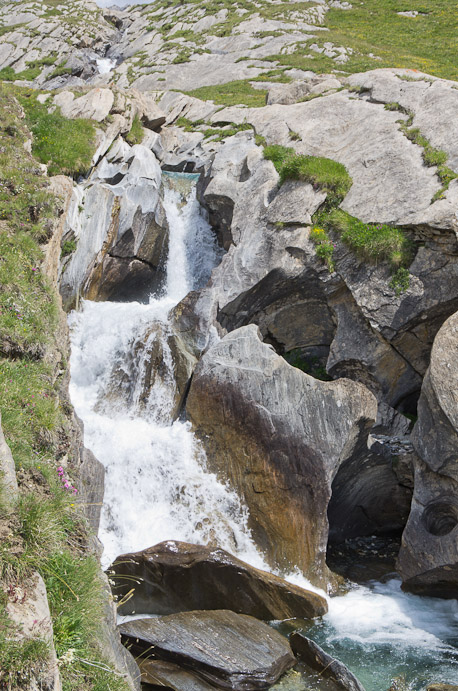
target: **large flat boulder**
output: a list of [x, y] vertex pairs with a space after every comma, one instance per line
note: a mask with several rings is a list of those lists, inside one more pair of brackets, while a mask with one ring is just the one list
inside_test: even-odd
[[367, 436], [376, 416], [376, 399], [363, 385], [343, 379], [332, 382], [322, 382], [291, 366], [269, 346], [261, 342], [256, 325], [247, 325], [228, 334], [204, 354], [194, 373], [187, 402], [187, 414], [206, 451], [208, 466], [231, 484], [244, 499], [249, 509], [249, 525], [256, 541], [272, 564], [289, 569], [295, 564], [316, 584], [327, 586], [329, 575], [325, 560], [328, 531], [327, 509], [331, 493], [331, 485], [339, 467], [367, 451]]
[[264, 620], [283, 619], [294, 617], [305, 618], [320, 616], [327, 612], [327, 602], [322, 596], [292, 584], [278, 577], [255, 568], [234, 557], [224, 550], [174, 541], [167, 541], [140, 552], [120, 555], [110, 568], [115, 585], [113, 589], [114, 594], [121, 602], [134, 585], [135, 592], [124, 604], [119, 605], [118, 612], [123, 615], [139, 612], [147, 614], [164, 614], [197, 609], [201, 610], [228, 609]]
[[284, 672], [295, 664], [296, 660], [286, 639], [266, 624], [251, 617], [224, 610], [203, 612], [199, 611], [181, 613], [159, 618], [134, 620], [120, 625], [121, 633], [127, 645], [131, 645], [133, 651], [143, 652], [147, 650], [151, 657], [178, 664], [186, 669], [195, 671], [216, 688], [248, 691], [267, 688], [274, 683]]
[[458, 350], [458, 313], [454, 313], [444, 324], [437, 335], [432, 349], [430, 366], [424, 380], [418, 408], [418, 420], [412, 436], [413, 443], [419, 458], [415, 465], [415, 485], [411, 511], [403, 536], [398, 566], [405, 588], [423, 594], [456, 597], [458, 590], [458, 497], [458, 371], [456, 357]]

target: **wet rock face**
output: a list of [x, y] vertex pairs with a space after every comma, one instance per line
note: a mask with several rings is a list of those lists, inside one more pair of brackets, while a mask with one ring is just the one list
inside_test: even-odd
[[193, 671], [216, 688], [248, 691], [265, 688], [273, 684], [284, 672], [295, 664], [295, 658], [286, 639], [265, 624], [249, 616], [237, 614], [227, 609], [207, 612], [194, 611], [151, 619], [141, 619], [125, 623], [120, 626], [121, 633], [126, 643], [132, 646], [132, 650], [141, 652], [147, 650], [155, 657], [166, 662], [171, 662]]
[[304, 663], [311, 669], [318, 672], [326, 679], [330, 680], [334, 684], [332, 688], [344, 691], [365, 691], [363, 686], [344, 664], [329, 655], [319, 646], [315, 642], [298, 632], [293, 632], [290, 637], [290, 643], [293, 651], [300, 661]]
[[329, 537], [330, 542], [339, 543], [351, 537], [377, 535], [400, 535], [406, 524], [410, 510], [413, 486], [413, 464], [416, 457], [411, 444], [406, 438], [394, 440], [386, 437], [375, 438], [371, 436], [367, 455], [362, 459], [347, 462], [340, 467], [332, 484], [332, 495], [328, 509], [328, 516], [330, 528]]
[[[169, 614], [177, 612], [198, 609], [206, 610], [228, 608], [236, 612], [267, 620], [295, 617], [310, 618], [323, 615], [327, 610], [327, 602], [320, 595], [291, 584], [278, 577], [252, 567], [222, 550], [175, 541], [167, 541], [143, 551], [118, 557], [110, 569], [115, 574], [111, 577], [115, 582], [113, 593], [120, 600], [134, 587], [135, 591], [132, 597], [118, 607], [118, 612], [123, 615], [137, 612], [156, 614]], [[128, 581], [122, 578], [127, 575]]]
[[331, 493], [331, 484], [341, 464], [365, 452], [368, 432], [376, 416], [376, 402], [371, 393], [360, 384], [344, 380], [333, 382], [321, 382], [292, 367], [269, 346], [262, 343], [255, 325], [234, 330], [206, 352], [197, 367], [191, 385], [187, 403], [187, 414], [207, 453], [208, 467], [229, 481], [244, 498], [250, 513], [249, 524], [256, 541], [264, 551], [270, 563], [289, 568], [296, 563], [313, 582], [325, 586], [328, 580], [325, 555], [328, 532], [326, 512]]
[[168, 247], [168, 227], [159, 194], [161, 171], [155, 155], [143, 145], [131, 146], [119, 140], [110, 152], [93, 171], [88, 181], [75, 188], [67, 223], [66, 234], [74, 238], [77, 245], [76, 250], [64, 264], [62, 269], [61, 292], [65, 307], [73, 307], [78, 290], [81, 296], [93, 300], [123, 300], [136, 299], [159, 287], [164, 276], [163, 266]]
[[410, 516], [404, 533], [398, 564], [405, 588], [416, 592], [455, 598], [458, 591], [458, 550], [457, 546], [458, 526], [458, 377], [456, 366], [456, 354], [458, 350], [458, 312], [444, 323], [435, 340], [431, 355], [431, 363], [424, 380], [418, 410], [418, 419], [412, 437], [419, 459], [415, 465], [415, 487]]

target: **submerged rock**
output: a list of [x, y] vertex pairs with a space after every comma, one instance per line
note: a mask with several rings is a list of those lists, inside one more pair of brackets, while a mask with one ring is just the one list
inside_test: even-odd
[[458, 525], [458, 371], [456, 365], [456, 354], [458, 350], [458, 311], [445, 322], [435, 339], [431, 355], [431, 363], [423, 383], [418, 410], [418, 421], [413, 432], [412, 439], [419, 458], [415, 465], [415, 485], [411, 512], [404, 533], [398, 563], [398, 568], [405, 588], [418, 593], [456, 598], [458, 590], [458, 551], [457, 547]]
[[115, 575], [114, 595], [121, 601], [134, 586], [135, 591], [132, 597], [118, 607], [119, 614], [129, 614], [136, 612], [162, 614], [199, 609], [205, 610], [229, 608], [234, 611], [267, 620], [293, 618], [312, 618], [327, 613], [327, 602], [322, 596], [292, 584], [278, 577], [255, 568], [234, 557], [224, 550], [174, 541], [166, 541], [143, 551], [118, 557], [110, 569]]
[[340, 465], [367, 452], [367, 436], [376, 416], [376, 401], [372, 394], [361, 384], [342, 379], [334, 382], [321, 382], [291, 366], [270, 347], [261, 341], [255, 324], [232, 331], [206, 352], [199, 363], [193, 377], [187, 402], [187, 414], [207, 453], [208, 467], [230, 482], [244, 499], [250, 512], [249, 524], [256, 542], [264, 551], [269, 562], [289, 569], [295, 564], [314, 582], [325, 586], [329, 578], [325, 557], [328, 534], [327, 508], [331, 494], [331, 485]]
[[324, 678], [333, 681], [335, 690], [354, 691], [365, 691], [364, 688], [357, 679], [343, 663], [329, 655], [319, 646], [315, 642], [298, 632], [293, 632], [290, 637], [290, 643], [293, 651], [300, 661], [305, 663], [309, 668], [320, 673]]
[[271, 685], [288, 669], [295, 665], [296, 660], [286, 639], [264, 623], [251, 617], [224, 610], [203, 612], [197, 611], [181, 613], [155, 619], [141, 619], [121, 624], [120, 629], [125, 641], [135, 651], [145, 651], [162, 660], [179, 664], [185, 668], [197, 671], [203, 679], [207, 680], [217, 688], [248, 691], [265, 688]]

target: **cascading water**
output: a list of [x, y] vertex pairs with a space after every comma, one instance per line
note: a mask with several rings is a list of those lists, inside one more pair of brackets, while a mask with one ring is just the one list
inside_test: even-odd
[[[174, 539], [204, 544], [215, 543], [257, 567], [267, 569], [247, 530], [247, 514], [238, 497], [205, 469], [205, 455], [186, 421], [171, 421], [175, 384], [170, 348], [168, 344], [170, 310], [190, 291], [203, 287], [219, 258], [212, 231], [200, 212], [195, 192], [196, 176], [178, 175], [165, 176], [164, 203], [170, 228], [166, 285], [162, 294], [151, 298], [149, 304], [84, 302], [82, 311], [69, 316], [72, 328], [71, 393], [74, 408], [85, 424], [85, 443], [106, 467], [106, 489], [99, 536], [104, 546], [103, 562], [106, 567], [119, 554], [143, 549], [164, 540]], [[458, 604], [402, 594], [397, 580], [369, 588], [357, 587], [344, 596], [329, 599], [329, 614], [307, 633], [345, 662], [361, 679], [368, 691], [386, 691], [393, 677], [404, 676], [411, 689], [421, 690], [431, 681], [458, 683], [458, 659], [455, 647], [458, 641]], [[159, 346], [164, 370], [145, 396], [145, 369], [151, 355]], [[286, 578], [300, 585], [309, 586], [300, 574], [291, 574]], [[300, 683], [296, 690], [307, 688]]]
[[[193, 184], [197, 176], [172, 176], [164, 188], [164, 204], [170, 228], [166, 287], [162, 295], [151, 298], [149, 304], [85, 302], [81, 312], [72, 314], [71, 396], [75, 409], [85, 424], [85, 443], [106, 467], [105, 498], [99, 535], [104, 547], [103, 564], [108, 565], [120, 554], [145, 548], [167, 539], [204, 543], [215, 541], [224, 548], [257, 559], [246, 525], [247, 516], [236, 495], [205, 470], [205, 456], [186, 422], [172, 421], [171, 412], [174, 383], [171, 356], [166, 342], [169, 312], [189, 291], [203, 286], [218, 258], [218, 251], [212, 231], [200, 212]], [[168, 372], [150, 391], [146, 404], [140, 406], [142, 370], [142, 362], [128, 356], [146, 338], [147, 342], [142, 357], [147, 358], [156, 338], [160, 340]], [[115, 389], [113, 371], [119, 374], [121, 369], [127, 380], [127, 387]]]

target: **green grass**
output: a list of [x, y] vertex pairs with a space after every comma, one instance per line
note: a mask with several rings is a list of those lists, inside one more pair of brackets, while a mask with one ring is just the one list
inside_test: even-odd
[[[337, 46], [351, 47], [355, 52], [346, 64], [339, 65], [322, 54], [314, 55], [307, 45], [301, 46], [299, 50], [291, 55], [280, 55], [270, 56], [279, 64], [322, 72], [340, 70], [351, 73], [383, 67], [396, 67], [414, 69], [448, 79], [458, 80], [458, 62], [456, 58], [456, 37], [458, 33], [458, 16], [456, 0], [414, 0], [407, 4], [394, 0], [361, 0], [349, 10], [330, 9], [325, 18], [326, 33], [312, 40], [319, 45], [328, 40]], [[414, 19], [399, 16], [397, 12], [406, 9], [425, 12], [425, 16], [418, 16]], [[382, 59], [376, 60], [369, 57], [370, 52]]]
[[219, 85], [200, 87], [194, 90], [186, 92], [189, 95], [204, 100], [213, 100], [215, 104], [227, 106], [242, 104], [252, 107], [263, 107], [266, 103], [267, 91], [263, 90], [254, 89], [251, 85], [248, 80], [241, 80], [239, 81], [234, 81]]
[[264, 157], [273, 162], [280, 176], [280, 185], [289, 179], [306, 181], [327, 192], [329, 203], [334, 204], [340, 203], [348, 192], [352, 184], [352, 180], [345, 166], [331, 159], [298, 154], [291, 148], [278, 145], [271, 145], [264, 148]]
[[52, 113], [48, 113], [46, 106], [37, 101], [37, 93], [21, 89], [18, 93], [18, 98], [25, 111], [28, 125], [34, 136], [32, 152], [39, 161], [48, 165], [48, 171], [49, 175], [66, 174], [76, 177], [87, 174], [90, 168], [92, 157], [95, 152], [95, 126], [92, 121], [84, 119], [70, 120], [61, 115], [59, 107]]
[[49, 645], [43, 640], [38, 637], [33, 637], [15, 641], [16, 628], [8, 617], [4, 602], [0, 602], [0, 688], [7, 689], [19, 689], [32, 679], [34, 671], [44, 667], [49, 657]]
[[[46, 584], [63, 687], [65, 691], [127, 691], [127, 684], [106, 662], [98, 646], [100, 625], [103, 619], [103, 600], [98, 561], [87, 552], [88, 537], [86, 523], [80, 511], [80, 496], [73, 493], [73, 483], [79, 484], [70, 440], [71, 410], [58, 397], [67, 364], [60, 356], [56, 298], [41, 270], [43, 255], [40, 244], [49, 237], [50, 219], [55, 213], [56, 204], [34, 159], [23, 147], [28, 137], [20, 106], [12, 96], [18, 91], [0, 84], [0, 379], [2, 426], [15, 461], [19, 486], [19, 499], [15, 505], [6, 502], [0, 476], [0, 521], [2, 538], [0, 542], [0, 688], [20, 688], [30, 679], [36, 678], [38, 685], [49, 654], [49, 646], [37, 636], [16, 638], [17, 631], [5, 612], [6, 600], [20, 590], [27, 592], [31, 573], [38, 570]], [[27, 115], [35, 115], [35, 100], [32, 96]], [[68, 488], [62, 483], [58, 470], [61, 463]], [[67, 146], [72, 151], [73, 143], [68, 136]], [[69, 121], [71, 132], [76, 121]]]
[[337, 232], [341, 239], [346, 244], [360, 257], [373, 263], [388, 261], [394, 270], [408, 266], [412, 259], [412, 245], [409, 239], [401, 229], [385, 224], [366, 224], [340, 209], [334, 209], [328, 212], [319, 212], [315, 216], [315, 221], [327, 230]]
[[129, 132], [125, 137], [127, 142], [132, 146], [138, 144], [142, 142], [144, 136], [144, 132], [142, 124], [138, 115], [135, 115], [134, 120], [133, 118], [132, 126]]
[[33, 237], [23, 230], [13, 236], [0, 232], [0, 301], [0, 354], [8, 354], [9, 347], [15, 355], [21, 354], [30, 358], [42, 357], [45, 347], [49, 342], [57, 322], [57, 305], [55, 296], [40, 268], [41, 253]]

